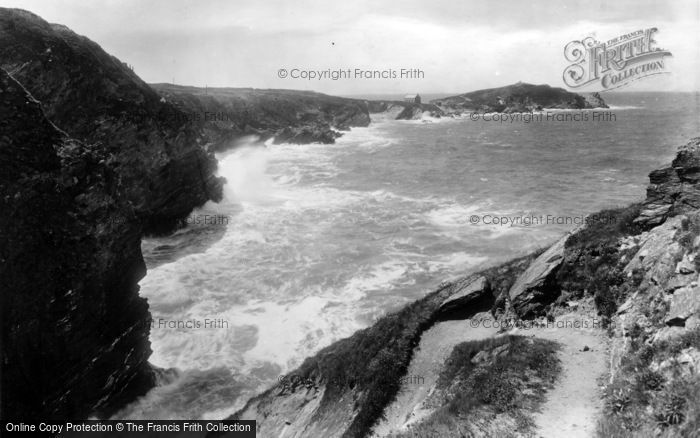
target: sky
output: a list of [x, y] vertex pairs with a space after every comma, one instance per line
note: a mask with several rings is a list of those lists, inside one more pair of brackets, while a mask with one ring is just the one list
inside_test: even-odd
[[[665, 62], [670, 73], [635, 81], [625, 91], [700, 91], [700, 0], [653, 1], [649, 0], [584, 1], [506, 0], [417, 0], [395, 1], [361, 0], [344, 1], [222, 0], [0, 0], [0, 6], [26, 9], [53, 23], [60, 23], [100, 44], [105, 50], [133, 66], [136, 73], [148, 83], [165, 82], [196, 86], [306, 89], [339, 95], [356, 95], [412, 93], [458, 93], [510, 84], [519, 81], [563, 87], [562, 73], [568, 64], [563, 54], [565, 44], [591, 35], [603, 41], [640, 29], [657, 27], [656, 44], [674, 55]], [[339, 80], [295, 78], [307, 71], [350, 70], [354, 74]], [[355, 70], [394, 71], [397, 77], [371, 79], [354, 77]], [[400, 77], [401, 69], [421, 71], [413, 77]]]

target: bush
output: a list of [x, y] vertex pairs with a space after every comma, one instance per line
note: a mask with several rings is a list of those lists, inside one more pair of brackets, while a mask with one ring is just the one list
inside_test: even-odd
[[654, 371], [648, 370], [644, 370], [641, 374], [637, 376], [637, 381], [638, 385], [647, 390], [656, 391], [661, 389], [663, 385], [665, 380], [663, 376], [659, 373]]
[[685, 418], [686, 401], [684, 397], [678, 394], [667, 394], [665, 398], [662, 400], [659, 412], [657, 412], [655, 416], [658, 424], [663, 427], [666, 427], [679, 424], [683, 422]]

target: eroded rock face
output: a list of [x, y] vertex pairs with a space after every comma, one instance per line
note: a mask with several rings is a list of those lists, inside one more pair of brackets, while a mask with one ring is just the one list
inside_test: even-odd
[[520, 275], [509, 291], [509, 298], [511, 306], [517, 315], [523, 318], [529, 318], [534, 316], [548, 304], [555, 300], [559, 294], [560, 288], [555, 279], [556, 271], [564, 261], [565, 244], [570, 234], [567, 234], [548, 249], [535, 260], [524, 273]]
[[96, 153], [118, 175], [117, 182], [120, 190], [134, 206], [137, 215], [144, 223], [146, 232], [168, 232], [195, 207], [209, 200], [221, 200], [223, 179], [215, 177], [216, 160], [201, 147], [201, 133], [178, 109], [165, 102], [126, 65], [102, 50], [96, 43], [74, 33], [65, 26], [50, 24], [28, 11], [0, 8], [0, 67], [7, 71], [39, 101], [48, 119], [72, 138], [94, 145]]
[[2, 287], [2, 417], [14, 421], [82, 419], [93, 413], [108, 413], [120, 404], [144, 393], [154, 382], [147, 360], [150, 353], [148, 304], [138, 294], [138, 281], [146, 274], [140, 248], [141, 227], [132, 207], [118, 197], [119, 177], [102, 159], [100, 147], [70, 139], [45, 118], [40, 104], [4, 71], [0, 70], [0, 283]]
[[649, 229], [662, 223], [669, 217], [688, 212], [695, 211], [700, 208], [700, 137], [693, 139], [687, 144], [680, 148], [676, 157], [670, 166], [651, 172], [649, 176], [650, 184], [647, 189], [647, 196], [639, 216], [635, 222]]

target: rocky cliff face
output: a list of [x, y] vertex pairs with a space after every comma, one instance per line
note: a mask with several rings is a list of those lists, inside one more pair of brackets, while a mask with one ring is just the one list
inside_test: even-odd
[[370, 121], [367, 105], [362, 101], [330, 96], [319, 93], [289, 90], [262, 90], [246, 88], [203, 88], [179, 86], [167, 84], [153, 84], [152, 87], [169, 102], [173, 103], [181, 112], [205, 133], [207, 142], [212, 150], [224, 150], [232, 146], [235, 139], [245, 135], [255, 135], [264, 140], [273, 136], [276, 143], [306, 144], [314, 142], [332, 144], [342, 131], [355, 127], [369, 126]]
[[140, 249], [141, 227], [132, 207], [118, 195], [120, 177], [104, 160], [99, 146], [74, 140], [56, 128], [44, 115], [41, 105], [4, 71], [0, 69], [0, 277], [2, 281], [2, 416], [5, 421], [85, 419], [91, 413], [107, 413], [122, 402], [144, 392], [151, 386], [153, 377], [147, 359], [150, 353], [148, 304], [138, 294], [138, 282], [146, 273]]
[[687, 212], [697, 211], [700, 207], [700, 138], [695, 138], [681, 148], [671, 165], [655, 171], [650, 174], [650, 184], [647, 190], [647, 197], [644, 203], [639, 217], [636, 222], [642, 226], [649, 228], [663, 223], [668, 217]]
[[82, 419], [91, 414], [106, 415], [153, 386], [153, 372], [148, 364], [150, 319], [147, 302], [138, 296], [138, 282], [146, 273], [139, 243], [144, 232], [168, 232], [196, 206], [221, 197], [222, 180], [214, 176], [216, 161], [201, 147], [201, 132], [122, 63], [104, 52], [98, 45], [64, 27], [48, 23], [30, 12], [1, 8], [0, 15], [0, 275], [2, 279], [2, 416], [14, 421]]
[[216, 160], [201, 147], [201, 132], [187, 120], [186, 116], [166, 102], [122, 62], [106, 53], [95, 43], [63, 26], [50, 24], [30, 12], [3, 8], [0, 12], [0, 67], [6, 70], [39, 101], [48, 119], [73, 138], [95, 145], [98, 154], [117, 175], [119, 188], [134, 206], [137, 215], [144, 223], [146, 232], [168, 232], [195, 207], [211, 199], [220, 200], [223, 180], [215, 177]]
[[569, 109], [604, 108], [608, 107], [598, 93], [585, 97], [565, 90], [561, 88], [555, 88], [548, 85], [534, 85], [520, 82], [515, 84], [498, 88], [480, 90], [455, 96], [435, 100], [430, 102], [437, 106], [447, 114], [458, 114], [464, 112], [528, 112], [546, 109]]

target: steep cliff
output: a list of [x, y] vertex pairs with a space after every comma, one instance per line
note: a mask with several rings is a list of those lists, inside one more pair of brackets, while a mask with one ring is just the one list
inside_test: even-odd
[[480, 90], [454, 96], [430, 101], [447, 114], [460, 113], [468, 111], [477, 112], [527, 112], [545, 109], [566, 109], [607, 108], [607, 106], [599, 94], [595, 93], [586, 97], [558, 88], [547, 85], [536, 85], [519, 82], [503, 87]]
[[332, 143], [341, 135], [340, 131], [356, 127], [368, 126], [370, 121], [367, 105], [362, 101], [325, 95], [320, 93], [290, 90], [265, 90], [246, 88], [203, 88], [180, 86], [165, 84], [152, 84], [153, 88], [169, 102], [173, 103], [181, 112], [204, 132], [212, 150], [224, 150], [232, 146], [233, 140], [244, 135], [255, 135], [265, 139], [273, 137], [277, 143], [283, 142], [301, 144], [316, 142], [323, 143]]
[[700, 207], [700, 138], [696, 138], [680, 149], [676, 157], [670, 165], [650, 173], [650, 184], [647, 191], [647, 198], [643, 204], [641, 213], [636, 222], [645, 227], [652, 227], [663, 223], [667, 218], [681, 213], [697, 211]]
[[119, 196], [119, 175], [105, 163], [99, 146], [71, 139], [47, 120], [39, 103], [4, 71], [0, 69], [0, 277], [2, 281], [2, 415], [4, 420], [21, 421], [80, 419], [96, 412], [108, 413], [121, 403], [145, 392], [152, 384], [153, 375], [147, 362], [150, 353], [148, 304], [138, 294], [138, 281], [146, 274], [140, 248], [141, 226], [131, 206]]
[[122, 62], [102, 50], [99, 45], [61, 25], [50, 24], [34, 14], [22, 10], [1, 8], [0, 13], [0, 67], [6, 70], [39, 101], [48, 119], [73, 138], [94, 145], [97, 153], [117, 175], [119, 188], [134, 206], [137, 215], [144, 223], [146, 232], [168, 232], [194, 208], [211, 199], [220, 200], [223, 180], [215, 177], [216, 163], [214, 157], [203, 150], [200, 130], [187, 121], [186, 116], [165, 101]]

